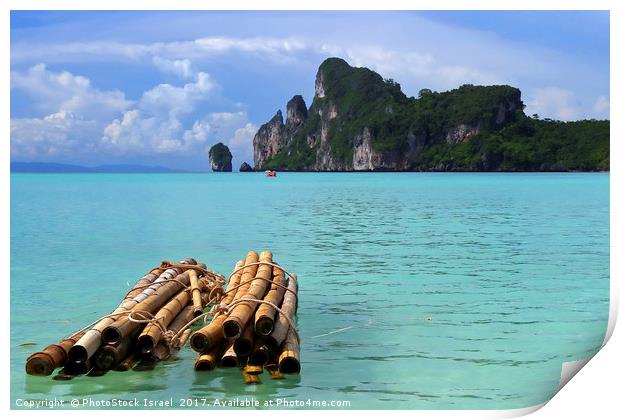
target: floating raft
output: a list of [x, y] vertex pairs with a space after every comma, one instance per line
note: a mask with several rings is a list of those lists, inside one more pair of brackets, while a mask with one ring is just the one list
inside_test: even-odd
[[228, 280], [226, 289], [217, 298], [218, 303], [213, 306], [205, 318], [205, 325], [193, 333], [190, 339], [190, 346], [199, 353], [193, 368], [198, 371], [209, 371], [219, 367], [225, 368], [240, 367], [246, 383], [259, 383], [260, 379], [256, 375], [263, 372], [265, 366], [275, 380], [281, 378], [281, 373], [297, 374], [301, 371], [299, 339], [295, 324], [297, 305], [297, 278], [273, 261], [272, 252], [264, 251], [259, 255], [251, 250], [243, 260], [237, 262]]
[[26, 361], [26, 372], [31, 375], [49, 376], [57, 369], [63, 368], [54, 379], [66, 380], [78, 375], [100, 376], [111, 370], [151, 370], [157, 362], [171, 358], [189, 341], [192, 348], [200, 353], [194, 365], [195, 370], [212, 370], [218, 367], [241, 367], [245, 383], [260, 383], [259, 374], [265, 365], [274, 379], [282, 378], [281, 373], [296, 373], [300, 372], [299, 339], [294, 322], [297, 305], [297, 277], [273, 262], [271, 252], [263, 251], [260, 255], [250, 250], [245, 258], [237, 263], [228, 280], [190, 257], [175, 264], [164, 261], [137, 281], [114, 310], [61, 341], [29, 356]]

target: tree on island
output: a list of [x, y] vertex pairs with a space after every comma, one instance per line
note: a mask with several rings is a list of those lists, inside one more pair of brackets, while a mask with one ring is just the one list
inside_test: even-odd
[[214, 172], [232, 172], [232, 155], [228, 147], [220, 142], [211, 147], [209, 151], [209, 162], [211, 167]]

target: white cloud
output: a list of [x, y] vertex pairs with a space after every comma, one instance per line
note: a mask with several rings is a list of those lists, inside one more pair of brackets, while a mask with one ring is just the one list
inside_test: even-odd
[[338, 52], [338, 55], [343, 56], [351, 65], [367, 67], [376, 71], [384, 77], [391, 78], [404, 85], [411, 95], [415, 85], [419, 88], [432, 85], [434, 89], [452, 89], [466, 83], [483, 84], [496, 84], [500, 80], [496, 75], [461, 64], [451, 64], [439, 61], [433, 54], [410, 51], [403, 51], [387, 49], [376, 47], [363, 47], [359, 46], [344, 48], [324, 45], [320, 48], [325, 51]]
[[577, 95], [573, 91], [554, 86], [533, 89], [531, 97], [526, 98], [526, 110], [529, 115], [537, 114], [542, 118], [549, 118], [567, 121], [574, 120], [594, 118], [609, 119], [609, 99], [605, 96], [599, 96], [594, 103], [588, 104]]
[[248, 122], [242, 127], [236, 129], [232, 137], [227, 142], [230, 149], [238, 164], [245, 162], [252, 164], [253, 160], [253, 139], [259, 128], [253, 124]]
[[177, 60], [170, 60], [157, 56], [153, 56], [153, 63], [158, 69], [164, 73], [169, 73], [177, 76], [184, 79], [189, 79], [193, 78], [196, 72], [193, 68], [191, 61], [187, 59]]
[[91, 120], [85, 120], [68, 111], [62, 111], [39, 118], [21, 118], [11, 119], [11, 135], [10, 139], [11, 147], [11, 157], [17, 160], [35, 160], [63, 155], [73, 156], [88, 155], [95, 151], [102, 128], [98, 122]]
[[88, 78], [65, 71], [59, 72], [48, 71], [45, 64], [38, 64], [31, 67], [23, 73], [15, 71], [11, 72], [11, 88], [22, 90], [35, 99], [36, 106], [44, 113], [51, 113], [59, 111], [66, 111], [78, 114], [88, 119], [101, 118], [110, 118], [129, 107], [133, 103], [126, 98], [123, 92], [117, 90], [103, 91], [94, 88]]
[[108, 41], [78, 42], [50, 44], [40, 44], [18, 43], [12, 46], [11, 60], [15, 62], [27, 62], [32, 60], [57, 61], [85, 60], [100, 59], [104, 56], [106, 60], [117, 59], [139, 60], [149, 56], [171, 60], [175, 60], [180, 57], [191, 60], [196, 59], [202, 59], [229, 52], [241, 52], [257, 54], [264, 58], [287, 61], [292, 58], [292, 53], [306, 49], [306, 44], [301, 40], [296, 38], [256, 37], [241, 38], [229, 37], [205, 37], [187, 41], [159, 42], [146, 44], [134, 43], [124, 43]]
[[156, 115], [168, 114], [172, 117], [176, 117], [181, 114], [192, 112], [197, 104], [208, 99], [210, 94], [217, 88], [217, 84], [213, 80], [207, 73], [199, 72], [196, 76], [195, 81], [186, 84], [180, 87], [168, 84], [160, 84], [145, 92], [137, 105], [142, 110], [148, 113]]
[[[24, 73], [12, 72], [12, 88], [24, 90], [36, 97], [43, 108], [52, 112], [41, 118], [15, 118], [11, 120], [11, 155], [13, 159], [37, 159], [59, 157], [72, 158], [79, 155], [144, 156], [166, 155], [187, 156], [205, 156], [205, 164], [209, 146], [218, 141], [228, 142], [235, 138], [233, 149], [244, 156], [251, 156], [251, 149], [247, 149], [248, 142], [243, 137], [243, 130], [250, 130], [254, 127], [248, 120], [246, 112], [211, 112], [198, 119], [194, 115], [220, 88], [208, 73], [194, 71], [190, 60], [178, 60], [174, 61], [156, 60], [155, 65], [192, 80], [182, 85], [160, 84], [144, 92], [138, 101], [133, 102], [126, 99], [124, 93], [117, 91], [102, 91], [93, 87], [89, 79], [66, 71], [58, 73], [51, 72], [42, 64], [31, 67]], [[188, 128], [183, 121], [193, 121]]]
[[[206, 141], [211, 127], [196, 120], [190, 130], [186, 130], [181, 122], [181, 118], [194, 112], [199, 104], [208, 100], [213, 92], [218, 87], [214, 80], [206, 73], [199, 72], [194, 76], [195, 80], [182, 86], [176, 86], [168, 84], [160, 84], [145, 92], [134, 108], [124, 112], [121, 118], [116, 118], [104, 128], [100, 146], [112, 153], [173, 153], [182, 154], [195, 151]], [[191, 62], [187, 61], [186, 68], [191, 68]]]
[[610, 105], [609, 98], [601, 95], [602, 96], [597, 97], [592, 110], [593, 112], [592, 117], [598, 118], [609, 119], [610, 113]]

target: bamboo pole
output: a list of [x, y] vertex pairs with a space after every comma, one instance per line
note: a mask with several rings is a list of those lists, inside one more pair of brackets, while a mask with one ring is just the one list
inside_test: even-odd
[[237, 367], [239, 364], [239, 360], [237, 355], [234, 349], [234, 345], [230, 344], [227, 349], [224, 353], [220, 361], [221, 366], [224, 368]]
[[219, 360], [221, 353], [221, 349], [222, 348], [218, 347], [208, 352], [200, 354], [197, 358], [194, 365], [194, 369], [197, 371], [210, 371], [215, 369], [217, 365], [217, 361]]
[[[224, 337], [229, 340], [238, 338], [246, 325], [254, 313], [258, 304], [257, 302], [247, 301], [235, 306], [227, 318], [223, 325]], [[246, 292], [241, 298], [255, 299], [259, 300], [263, 298], [266, 292], [267, 286], [270, 284], [272, 272], [272, 266], [267, 264], [260, 264], [254, 278]], [[272, 253], [269, 251], [264, 251], [260, 253], [259, 262], [263, 262], [272, 263]]]
[[234, 341], [234, 347], [236, 354], [240, 357], [245, 357], [249, 356], [252, 352], [254, 344], [254, 330], [250, 322], [243, 331], [242, 335]]
[[271, 353], [269, 347], [265, 344], [259, 341], [256, 344], [250, 356], [248, 363], [252, 365], [259, 366], [264, 366], [268, 361]]
[[91, 361], [87, 360], [86, 362], [76, 363], [69, 360], [60, 372], [59, 374], [62, 375], [72, 376], [83, 375], [87, 374], [91, 369]]
[[[176, 333], [193, 318], [193, 306], [186, 306], [168, 326], [168, 330]], [[165, 360], [172, 354], [171, 350], [167, 344], [161, 341], [156, 346], [151, 354], [151, 357], [156, 360]], [[189, 337], [191, 331], [189, 328], [183, 332], [179, 339], [178, 347], [181, 349]]]
[[[286, 338], [290, 325], [287, 319], [279, 313], [276, 318], [273, 332], [268, 336], [265, 337], [265, 342], [269, 347], [271, 351], [275, 353]], [[291, 320], [294, 318], [297, 308], [297, 297], [296, 295], [298, 288], [296, 275], [292, 275], [289, 279], [288, 285], [288, 289], [285, 293], [280, 310]]]
[[27, 373], [31, 375], [42, 376], [48, 376], [57, 368], [65, 365], [68, 359], [68, 351], [84, 334], [83, 332], [79, 332], [67, 339], [62, 340], [57, 344], [52, 344], [48, 346], [40, 352], [35, 353], [29, 356], [26, 362], [25, 368]]
[[[147, 325], [138, 338], [138, 347], [142, 354], [148, 354], [153, 351], [163, 334], [161, 327], [167, 328], [176, 316], [186, 307], [190, 300], [190, 291], [186, 289], [180, 292], [172, 299], [156, 312], [155, 317], [158, 320], [152, 322]], [[195, 270], [189, 270], [188, 273], [191, 283], [192, 271], [195, 277]]]
[[116, 366], [115, 370], [120, 371], [127, 371], [129, 370], [140, 361], [141, 355], [139, 350], [136, 349], [133, 351], [123, 359], [121, 363]]
[[201, 294], [201, 289], [199, 283], [197, 274], [195, 270], [189, 270], [191, 291], [192, 295], [193, 311], [195, 317], [202, 314], [203, 310]]
[[[156, 290], [160, 286], [155, 286], [179, 274], [182, 270], [174, 268], [167, 269], [162, 272], [161, 268], [155, 268], [139, 280], [136, 285], [126, 296], [120, 304], [112, 313], [112, 315], [124, 311], [130, 310]], [[68, 357], [73, 362], [84, 362], [90, 358], [100, 346], [102, 341], [101, 336], [103, 330], [114, 322], [120, 317], [111, 316], [103, 319], [86, 332], [82, 338], [76, 342], [74, 346], [69, 350]], [[195, 263], [195, 259], [188, 258], [180, 262], [182, 264], [190, 264]], [[142, 291], [139, 290], [144, 287]]]
[[[199, 353], [207, 350], [223, 340], [222, 324], [226, 318], [224, 315], [218, 314], [211, 322], [211, 323], [196, 331], [190, 338], [190, 346]], [[236, 272], [231, 278], [227, 286], [227, 293], [222, 299], [221, 304], [226, 305], [230, 304], [233, 300], [236, 294], [237, 288], [234, 294], [232, 291], [240, 284], [244, 270]], [[236, 263], [234, 271], [236, 271], [245, 264], [245, 260], [241, 260]]]
[[[133, 307], [131, 311], [142, 311], [153, 314], [165, 304], [173, 295], [189, 285], [189, 274], [187, 271], [176, 276], [173, 281], [165, 283], [144, 300]], [[139, 328], [140, 323], [132, 322], [127, 315], [124, 315], [103, 330], [102, 335], [102, 339], [104, 343], [109, 344], [114, 343], [121, 340]]]
[[134, 346], [135, 334], [128, 336], [113, 344], [106, 344], [101, 347], [93, 357], [93, 363], [94, 367], [100, 370], [105, 371], [112, 369], [118, 365], [121, 362]]
[[[255, 320], [254, 327], [255, 331], [258, 335], [265, 336], [273, 332], [275, 316], [277, 315], [276, 309], [269, 304], [263, 303], [258, 308], [255, 315]], [[285, 275], [281, 268], [275, 267], [273, 269], [273, 282], [269, 291], [263, 300], [279, 307], [283, 299], [286, 290]]]
[[[234, 296], [230, 299], [229, 303], [233, 302], [238, 299], [245, 295], [247, 291], [250, 287], [252, 279], [255, 277], [258, 269], [258, 265], [253, 265], [244, 268], [241, 273], [241, 277], [239, 281], [240, 286], [239, 286], [234, 294]], [[254, 251], [249, 251], [247, 254], [243, 265], [254, 264], [259, 261], [259, 255]]]
[[278, 370], [281, 372], [286, 374], [291, 373], [299, 373], [301, 368], [300, 359], [299, 342], [297, 336], [291, 327], [289, 330], [279, 355], [278, 360]]

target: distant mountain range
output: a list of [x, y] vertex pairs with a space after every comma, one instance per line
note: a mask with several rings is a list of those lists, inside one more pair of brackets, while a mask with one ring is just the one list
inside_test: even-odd
[[102, 165], [91, 167], [87, 167], [78, 165], [54, 163], [50, 162], [11, 162], [10, 167], [11, 172], [48, 173], [163, 173], [184, 172], [160, 166], [149, 166], [129, 164], [107, 165]]

